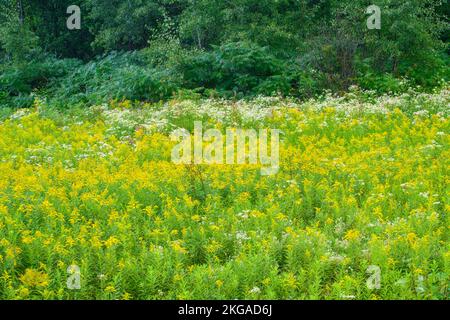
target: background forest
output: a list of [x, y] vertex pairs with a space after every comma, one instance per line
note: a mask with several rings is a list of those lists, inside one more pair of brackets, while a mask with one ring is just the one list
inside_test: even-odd
[[[352, 85], [382, 93], [397, 93], [410, 87], [420, 86], [420, 90], [428, 90], [449, 80], [448, 35], [448, 1], [434, 0], [379, 0], [375, 1], [353, 0], [82, 0], [0, 0], [0, 107], [30, 107], [36, 96], [45, 96], [51, 105], [65, 108], [75, 105], [93, 104], [124, 99], [154, 102], [171, 98], [175, 95], [238, 98], [260, 95], [277, 95], [307, 98], [319, 95], [326, 89], [337, 93], [345, 91]], [[382, 12], [382, 26], [380, 30], [368, 30], [366, 8], [372, 4], [378, 5]], [[81, 30], [69, 30], [65, 24], [70, 15], [65, 11], [73, 3], [81, 8]]]

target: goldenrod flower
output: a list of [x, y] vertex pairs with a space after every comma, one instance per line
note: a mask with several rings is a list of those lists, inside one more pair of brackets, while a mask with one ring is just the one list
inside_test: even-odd
[[44, 287], [48, 286], [49, 282], [49, 278], [47, 274], [43, 272], [32, 269], [26, 269], [25, 273], [20, 277], [21, 282], [26, 286], [31, 287]]

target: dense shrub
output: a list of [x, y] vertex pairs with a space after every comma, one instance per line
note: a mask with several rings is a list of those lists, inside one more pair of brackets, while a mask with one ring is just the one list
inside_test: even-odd
[[[49, 103], [66, 108], [73, 105], [85, 105], [99, 104], [113, 100], [136, 100], [153, 102], [168, 99], [178, 92], [183, 91], [182, 95], [186, 95], [186, 90], [194, 90], [195, 95], [231, 97], [249, 97], [257, 95], [279, 95], [306, 98], [318, 95], [327, 89], [336, 89], [329, 73], [311, 68], [303, 58], [281, 59], [271, 53], [269, 49], [250, 42], [232, 42], [216, 47], [211, 51], [194, 50], [183, 48], [180, 43], [174, 40], [153, 42], [147, 49], [138, 52], [116, 53], [105, 55], [85, 64], [78, 60], [49, 57], [19, 64], [2, 64], [0, 72], [0, 107], [8, 106], [16, 108], [29, 107], [33, 104], [34, 93], [47, 95]], [[356, 84], [362, 88], [382, 93], [392, 92], [399, 93], [414, 85], [420, 85], [424, 88], [430, 88], [449, 80], [448, 63], [441, 57], [429, 60], [429, 68], [410, 68], [404, 71], [408, 77], [379, 72], [373, 69], [371, 60], [356, 60], [355, 65], [357, 72], [355, 78], [348, 84]]]
[[272, 91], [287, 91], [290, 86], [287, 79], [283, 79], [283, 70], [284, 65], [282, 60], [278, 59], [270, 53], [268, 48], [259, 46], [250, 42], [232, 42], [214, 48], [212, 52], [204, 52], [190, 57], [184, 61], [181, 69], [187, 86], [194, 87], [198, 87], [215, 88], [220, 91], [244, 94], [269, 93]]
[[0, 106], [8, 105], [15, 107], [26, 107], [30, 106], [33, 100], [32, 93], [34, 90], [43, 89], [53, 83], [57, 83], [61, 78], [71, 73], [81, 65], [80, 61], [72, 59], [65, 59], [61, 60], [53, 57], [49, 57], [39, 60], [34, 60], [19, 64], [5, 64], [0, 67]]
[[302, 97], [311, 97], [321, 92], [325, 87], [325, 80], [323, 74], [313, 69], [307, 69], [294, 58], [288, 59], [282, 59], [272, 53], [268, 47], [262, 47], [251, 42], [238, 41], [215, 47], [212, 52], [202, 52], [191, 55], [181, 62], [180, 70], [185, 81], [185, 87], [194, 88], [200, 87], [214, 89], [223, 94], [230, 94], [244, 96], [281, 94]]
[[179, 86], [179, 80], [168, 70], [147, 67], [140, 53], [134, 52], [132, 53], [113, 53], [102, 58], [90, 62], [77, 69], [74, 73], [64, 78], [62, 82], [50, 92], [52, 97], [51, 101], [59, 106], [83, 103], [92, 104], [107, 102], [113, 99], [121, 100], [122, 99], [134, 100], [157, 101], [170, 97], [176, 90]]
[[19, 65], [3, 65], [3, 69], [0, 75], [0, 106], [7, 106], [19, 108], [32, 106], [34, 98], [34, 92], [43, 93], [49, 98], [49, 102], [59, 107], [65, 107], [77, 104], [97, 104], [115, 99], [119, 100], [124, 99], [133, 100], [156, 101], [169, 98], [181, 86], [181, 79], [175, 75], [173, 70], [149, 67], [140, 53], [112, 53], [85, 64], [77, 60], [68, 59], [60, 60], [53, 58], [48, 58], [41, 61], [33, 61]]

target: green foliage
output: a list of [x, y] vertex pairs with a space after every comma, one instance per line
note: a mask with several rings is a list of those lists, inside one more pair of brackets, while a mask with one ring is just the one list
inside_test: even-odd
[[286, 61], [272, 54], [268, 47], [262, 47], [254, 43], [245, 41], [227, 43], [221, 46], [215, 46], [212, 52], [202, 52], [188, 56], [181, 64], [181, 71], [187, 87], [194, 88], [200, 87], [219, 90], [222, 94], [229, 95], [249, 96], [254, 95], [290, 95], [302, 97], [309, 97], [319, 93], [323, 87], [323, 75], [311, 69], [307, 70], [300, 64], [295, 61]]
[[110, 1], [86, 0], [89, 11], [90, 30], [95, 35], [95, 39], [93, 43], [94, 47], [101, 50], [130, 50], [141, 49], [146, 47], [154, 32], [164, 24], [165, 19], [169, 16], [176, 16], [183, 7], [184, 0], [171, 0], [157, 1], [153, 0], [145, 1], [139, 0], [117, 1], [119, 0]]
[[304, 36], [310, 31], [314, 21], [314, 16], [319, 6], [318, 1], [299, 0], [295, 1], [284, 0], [280, 1], [264, 0], [237, 0], [233, 1], [209, 0], [191, 1], [181, 16], [180, 29], [180, 35], [182, 40], [201, 48], [209, 49], [213, 45], [219, 45], [224, 43], [250, 40], [262, 46], [269, 46], [279, 53], [296, 50]]
[[177, 79], [168, 71], [152, 68], [148, 68], [139, 54], [135, 52], [133, 53], [113, 53], [100, 59], [87, 63], [63, 79], [57, 87], [52, 90], [51, 94], [52, 98], [51, 101], [60, 106], [64, 106], [83, 103], [92, 104], [97, 104], [109, 101], [115, 99], [120, 100], [124, 99], [133, 100], [158, 101], [170, 97], [178, 86]]
[[285, 86], [281, 78], [284, 63], [269, 52], [268, 48], [264, 48], [249, 42], [231, 42], [215, 48], [212, 52], [206, 52], [192, 56], [189, 59], [185, 60], [182, 68], [185, 80], [190, 87], [200, 86], [208, 88], [216, 88], [221, 91], [246, 94], [254, 92], [258, 92], [265, 87], [269, 89], [277, 89]]
[[201, 51], [194, 49], [185, 48], [181, 45], [180, 41], [176, 38], [170, 36], [167, 38], [159, 38], [154, 40], [150, 42], [147, 48], [143, 49], [140, 53], [144, 61], [147, 65], [152, 67], [159, 68], [171, 69], [179, 71], [180, 67], [183, 62], [193, 55], [198, 55]]
[[0, 28], [0, 43], [2, 47], [5, 51], [7, 56], [16, 63], [21, 63], [36, 54], [39, 50], [37, 45], [38, 39], [36, 35], [24, 25], [20, 26], [9, 24]]
[[226, 89], [236, 91], [248, 91], [258, 86], [261, 82], [270, 77], [282, 73], [282, 62], [269, 53], [268, 48], [263, 48], [247, 42], [238, 42], [226, 44], [218, 48], [214, 52], [215, 60], [216, 64], [215, 69], [219, 85]]
[[0, 67], [0, 106], [28, 107], [31, 106], [34, 98], [32, 94], [34, 90], [44, 89], [48, 86], [59, 81], [63, 77], [72, 72], [82, 64], [78, 61], [73, 59], [66, 59], [62, 60], [51, 57], [40, 60], [32, 60], [28, 62], [24, 62], [19, 65], [13, 64], [4, 65]]
[[[168, 98], [180, 90], [184, 96], [188, 90], [195, 90], [194, 95], [236, 97], [263, 95], [280, 95], [307, 98], [318, 95], [325, 90], [342, 93], [355, 84], [363, 88], [380, 92], [403, 92], [407, 87], [419, 85], [427, 91], [450, 79], [448, 49], [443, 43], [448, 22], [445, 18], [447, 10], [442, 0], [378, 0], [375, 4], [381, 8], [381, 30], [369, 30], [366, 25], [366, 8], [372, 3], [367, 0], [240, 0], [232, 1], [210, 0], [99, 0], [78, 0], [81, 11], [81, 30], [68, 30], [65, 25], [70, 0], [4, 0], [0, 5], [0, 105], [27, 106], [32, 102], [31, 91], [43, 91], [54, 102], [60, 105], [104, 102], [113, 99], [125, 99], [155, 101]], [[73, 70], [67, 57], [85, 61], [83, 65], [78, 62]], [[63, 60], [48, 59], [49, 54]]]
[[[89, 20], [87, 15], [88, 9], [86, 1], [58, 0], [28, 0], [23, 2], [25, 19], [31, 28], [39, 39], [39, 46], [49, 53], [54, 54], [59, 57], [76, 58], [85, 60], [90, 58], [93, 54], [91, 43], [95, 37], [89, 30]], [[69, 30], [66, 26], [66, 21], [69, 16], [66, 9], [71, 5], [78, 5], [81, 10], [81, 30]]]
[[11, 1], [6, 1], [0, 11], [0, 47], [4, 50], [6, 58], [16, 64], [22, 63], [36, 55], [39, 50], [38, 43], [39, 40], [35, 33], [30, 28], [30, 26], [24, 15], [22, 3], [20, 0], [16, 5]]
[[401, 66], [407, 76], [411, 79], [417, 84], [427, 88], [431, 88], [437, 86], [442, 83], [450, 80], [450, 60], [448, 55], [444, 54], [429, 54], [426, 59], [420, 61], [412, 61], [404, 60]]

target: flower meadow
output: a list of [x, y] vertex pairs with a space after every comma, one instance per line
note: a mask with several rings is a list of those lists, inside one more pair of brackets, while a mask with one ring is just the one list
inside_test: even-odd
[[[1, 113], [0, 121], [0, 299], [448, 299], [450, 267], [449, 225], [449, 88], [427, 93], [409, 92], [401, 95], [379, 96], [353, 88], [352, 92], [340, 97], [329, 95], [303, 102], [281, 98], [257, 98], [247, 101], [175, 99], [165, 103], [146, 104], [127, 101], [112, 101], [108, 104], [58, 112], [36, 97], [34, 108]], [[259, 165], [196, 165], [171, 163], [171, 150], [176, 143], [169, 135], [178, 128], [192, 129], [195, 121], [202, 121], [204, 126], [224, 131], [228, 128], [267, 128], [280, 130], [280, 167], [277, 174], [262, 177]], [[368, 285], [373, 275], [369, 270], [379, 270], [379, 285], [375, 288]], [[79, 287], [71, 289], [67, 280], [79, 275]], [[76, 265], [77, 274], [69, 272]]]

